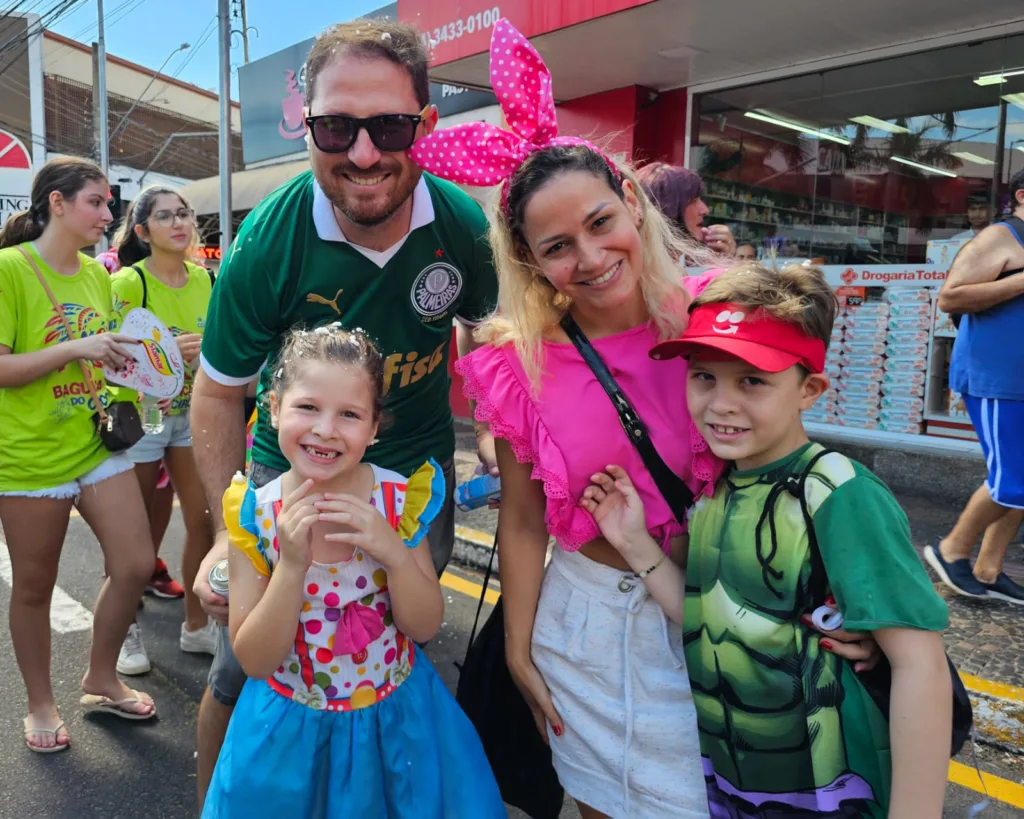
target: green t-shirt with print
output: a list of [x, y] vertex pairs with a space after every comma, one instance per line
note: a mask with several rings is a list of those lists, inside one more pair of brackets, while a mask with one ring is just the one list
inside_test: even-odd
[[[252, 380], [267, 361], [275, 362], [285, 335], [293, 327], [311, 328], [338, 321], [348, 328], [361, 328], [376, 342], [385, 359], [384, 391], [385, 424], [367, 457], [380, 466], [407, 475], [431, 456], [441, 463], [454, 455], [454, 436], [449, 398], [449, 358], [454, 317], [473, 323], [488, 315], [496, 304], [497, 284], [486, 234], [486, 220], [477, 203], [454, 185], [424, 173], [423, 179], [435, 214], [433, 220], [411, 230], [396, 253], [381, 267], [347, 242], [322, 240], [313, 220], [314, 184], [312, 173], [307, 171], [276, 190], [246, 217], [218, 274], [212, 297], [202, 347], [202, 368], [214, 381], [238, 385]], [[265, 402], [260, 402], [252, 459], [268, 467], [287, 470]], [[262, 373], [260, 393], [267, 389], [274, 368], [268, 366]]]
[[889, 724], [847, 662], [819, 647], [821, 635], [802, 625], [799, 618], [815, 604], [814, 587], [830, 589], [849, 630], [904, 628], [937, 631], [947, 626], [948, 613], [912, 546], [907, 518], [883, 483], [861, 465], [836, 452], [824, 455], [813, 465], [804, 491], [827, 578], [812, 581], [812, 563], [807, 524], [798, 498], [780, 485], [803, 474], [821, 446], [809, 443], [778, 462], [750, 471], [733, 470], [720, 480], [713, 497], [698, 501], [691, 521], [684, 610], [684, 644], [712, 813], [726, 815], [807, 817], [887, 817], [891, 783]]
[[[0, 389], [0, 492], [49, 489], [87, 474], [109, 457], [91, 419], [97, 410], [78, 360], [74, 361], [25, 385]], [[16, 354], [31, 353], [69, 340], [67, 331], [28, 261], [17, 248], [0, 249], [0, 343]], [[79, 253], [81, 267], [72, 277], [59, 274], [43, 261], [31, 243], [24, 245], [38, 265], [77, 338], [98, 334], [108, 330], [111, 299], [109, 276], [103, 265]], [[105, 384], [100, 363], [85, 362], [104, 407], [112, 399]]]
[[[124, 267], [110, 278], [113, 300], [112, 328], [116, 330], [130, 310], [143, 307], [157, 316], [176, 337], [185, 334], [203, 334], [212, 286], [209, 274], [203, 267], [186, 262], [189, 278], [185, 285], [179, 288], [172, 288], [151, 273], [147, 266], [147, 259], [132, 267]], [[168, 415], [180, 415], [188, 412], [197, 361], [185, 364], [185, 376], [182, 391], [174, 398]], [[137, 391], [118, 388], [114, 391], [119, 400], [136, 401]], [[142, 279], [145, 275], [145, 290]]]

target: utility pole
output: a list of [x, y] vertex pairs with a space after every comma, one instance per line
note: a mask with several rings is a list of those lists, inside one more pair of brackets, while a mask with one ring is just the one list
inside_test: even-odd
[[249, 50], [247, 15], [247, 0], [239, 0], [243, 46], [244, 64], [250, 63]]
[[[97, 42], [93, 44], [93, 107], [95, 114], [94, 126], [96, 139], [97, 161], [105, 176], [109, 177], [108, 100], [107, 95], [105, 33], [103, 0], [97, 0], [98, 29], [97, 34]], [[98, 252], [107, 251], [108, 243], [106, 237], [102, 235], [97, 245]]]
[[219, 70], [220, 81], [219, 86], [220, 117], [219, 138], [220, 212], [220, 246], [223, 261], [227, 261], [229, 248], [233, 237], [231, 178], [232, 164], [231, 97], [231, 19], [230, 0], [218, 0]]
[[97, 64], [95, 70], [96, 76], [94, 104], [98, 113], [98, 162], [105, 175], [109, 175], [108, 109], [106, 74], [106, 61], [104, 11], [103, 0], [97, 0], [98, 28], [95, 56]]

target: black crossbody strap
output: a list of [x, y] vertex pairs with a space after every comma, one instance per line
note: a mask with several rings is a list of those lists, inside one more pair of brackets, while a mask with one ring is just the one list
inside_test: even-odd
[[142, 285], [143, 293], [141, 305], [143, 309], [148, 309], [147, 305], [148, 299], [148, 288], [145, 276], [142, 270], [136, 265], [131, 266], [138, 274]]
[[561, 326], [593, 373], [612, 402], [618, 414], [620, 422], [627, 436], [636, 448], [645, 466], [678, 522], [685, 523], [687, 510], [693, 504], [694, 494], [678, 475], [667, 466], [657, 451], [641, 419], [611, 374], [606, 365], [573, 318], [567, 313], [562, 320]]

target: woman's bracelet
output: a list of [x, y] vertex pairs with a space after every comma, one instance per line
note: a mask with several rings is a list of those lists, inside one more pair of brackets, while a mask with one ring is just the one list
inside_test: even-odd
[[666, 559], [667, 555], [664, 554], [650, 567], [636, 574], [637, 577], [642, 580], [659, 568]]

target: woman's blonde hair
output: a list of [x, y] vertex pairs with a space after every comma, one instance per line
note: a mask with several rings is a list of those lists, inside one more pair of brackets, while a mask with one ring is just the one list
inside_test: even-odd
[[545, 332], [556, 326], [571, 307], [571, 299], [556, 291], [533, 261], [522, 231], [523, 213], [530, 197], [558, 175], [571, 172], [587, 172], [605, 181], [620, 199], [624, 199], [623, 181], [630, 181], [641, 211], [639, 231], [643, 253], [638, 282], [652, 321], [661, 340], [676, 337], [685, 326], [688, 296], [681, 283], [684, 274], [677, 261], [683, 257], [696, 266], [713, 266], [721, 263], [717, 256], [675, 230], [644, 191], [627, 165], [615, 163], [621, 179], [617, 179], [603, 156], [585, 145], [553, 146], [531, 154], [510, 180], [506, 208], [496, 196], [490, 215], [489, 235], [499, 282], [498, 310], [476, 330], [476, 340], [496, 346], [512, 343], [534, 390], [538, 388], [543, 367], [543, 340]]

